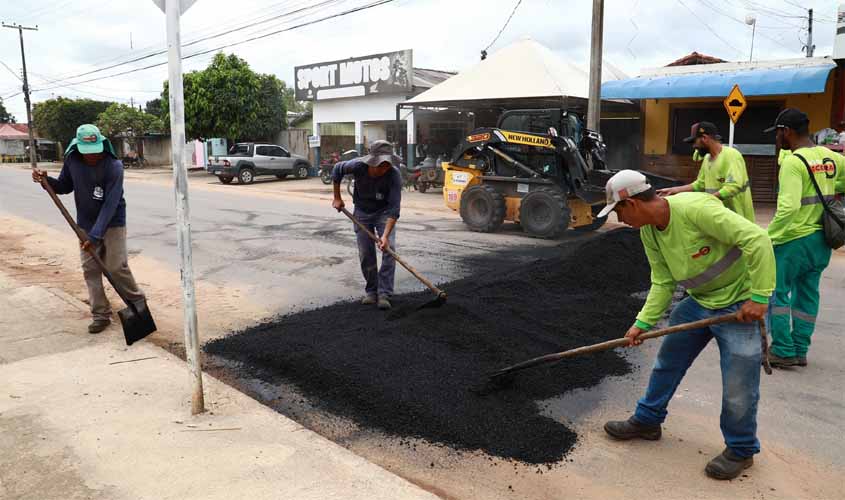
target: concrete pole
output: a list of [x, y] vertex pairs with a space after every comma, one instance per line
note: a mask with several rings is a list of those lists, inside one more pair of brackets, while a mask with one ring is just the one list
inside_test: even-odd
[[603, 10], [604, 0], [593, 0], [591, 47], [590, 72], [589, 75], [589, 95], [587, 117], [587, 128], [598, 132], [600, 127], [601, 99], [601, 81], [603, 33]]
[[359, 155], [363, 155], [364, 148], [363, 129], [363, 121], [354, 121], [355, 148]]
[[[320, 156], [321, 152], [321, 146], [313, 147], [314, 151], [314, 160], [316, 168], [320, 168], [321, 160]], [[312, 123], [312, 134], [316, 137], [320, 137], [321, 131], [320, 122], [319, 124], [315, 119]], [[314, 116], [312, 111], [312, 120]]]
[[29, 143], [29, 153], [31, 168], [35, 169], [37, 166], [36, 160], [37, 160], [32, 117], [31, 108], [30, 89], [28, 83], [28, 75], [26, 66], [24, 44], [23, 33], [23, 29], [37, 31], [37, 27], [26, 27], [19, 25], [9, 25], [3, 24], [2, 26], [8, 28], [17, 29], [19, 33], [23, 73], [22, 77], [24, 100], [25, 100]]
[[808, 9], [808, 39], [806, 51], [806, 57], [813, 57], [815, 47], [813, 44], [813, 9]]
[[416, 157], [416, 143], [417, 141], [416, 134], [415, 113], [413, 107], [406, 118], [407, 153], [406, 157], [408, 162], [406, 166], [411, 167], [415, 166], [417, 160]]
[[168, 51], [169, 101], [172, 149], [171, 156], [174, 180], [177, 222], [177, 240], [181, 261], [181, 280], [184, 308], [184, 327], [186, 358], [188, 363], [192, 388], [192, 414], [196, 415], [205, 411], [200, 354], [199, 347], [194, 279], [193, 275], [187, 171], [184, 161], [185, 135], [183, 86], [181, 60], [180, 15], [180, 0], [166, 0], [166, 18]]

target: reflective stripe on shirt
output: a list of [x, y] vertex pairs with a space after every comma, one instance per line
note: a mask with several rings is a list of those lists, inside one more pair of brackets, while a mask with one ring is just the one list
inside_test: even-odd
[[679, 281], [679, 284], [688, 289], [699, 287], [709, 282], [721, 274], [726, 270], [742, 256], [742, 251], [737, 247], [733, 247], [726, 255], [698, 275], [688, 279]]
[[[821, 199], [820, 201], [817, 194], [813, 196], [807, 197], [801, 199], [801, 205], [803, 206], [821, 203]], [[823, 199], [827, 202], [833, 201], [836, 197], [833, 195], [825, 195]]]

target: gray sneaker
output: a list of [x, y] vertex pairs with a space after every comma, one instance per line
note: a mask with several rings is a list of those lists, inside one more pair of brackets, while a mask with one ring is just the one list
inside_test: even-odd
[[111, 321], [107, 319], [95, 319], [88, 327], [88, 331], [92, 334], [96, 334], [100, 333], [106, 329], [110, 325]]
[[391, 304], [388, 297], [384, 296], [379, 296], [378, 299], [378, 308], [381, 310], [388, 310], [391, 308]]
[[374, 295], [367, 295], [361, 300], [361, 304], [364, 305], [373, 305], [377, 303], [377, 297]]

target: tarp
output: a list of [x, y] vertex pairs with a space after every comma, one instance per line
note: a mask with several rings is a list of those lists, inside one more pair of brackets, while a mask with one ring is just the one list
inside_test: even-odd
[[702, 65], [702, 71], [639, 77], [613, 81], [603, 83], [601, 93], [603, 99], [642, 99], [726, 97], [736, 83], [745, 96], [753, 96], [824, 93], [829, 73], [836, 67], [832, 60], [811, 65], [799, 65], [788, 67], [765, 67], [719, 71], [706, 67], [715, 65]]
[[[561, 97], [587, 98], [589, 77], [588, 73], [576, 65], [561, 58], [545, 46], [531, 39], [523, 39], [497, 51], [484, 60], [402, 104], [428, 104], [467, 101]], [[610, 78], [620, 73], [614, 68], [603, 75]]]

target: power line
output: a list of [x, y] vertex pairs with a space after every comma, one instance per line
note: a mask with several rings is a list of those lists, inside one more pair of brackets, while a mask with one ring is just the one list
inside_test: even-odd
[[482, 52], [485, 56], [488, 49], [493, 45], [494, 45], [499, 38], [507, 27], [509, 23], [513, 17], [516, 11], [522, 3], [522, 0], [518, 0], [510, 14], [502, 27], [499, 31], [495, 38], [490, 43]]
[[[716, 37], [720, 40], [726, 45], [732, 49], [738, 54], [742, 54], [744, 53], [735, 47], [722, 37], [708, 24], [705, 21], [701, 20], [701, 23]], [[695, 18], [699, 17], [688, 5], [681, 0], [677, 0], [677, 2], [687, 9]]]
[[[188, 59], [213, 52], [247, 43], [322, 22], [328, 20], [345, 16], [354, 13], [366, 10], [393, 2], [395, 0], [379, 0], [362, 6], [357, 7], [344, 11], [289, 27], [245, 39], [235, 42], [218, 46], [214, 48], [193, 53], [182, 57], [183, 60]], [[161, 66], [166, 65], [167, 61], [157, 63], [113, 74], [81, 81], [77, 82], [69, 82], [74, 85], [107, 79]], [[50, 90], [54, 88], [58, 88], [61, 86], [55, 86], [38, 89], [38, 91]]]
[[[745, 21], [741, 20], [726, 13], [712, 4], [707, 0], [700, 0], [702, 4], [708, 7], [715, 12], [744, 26], [746, 25]], [[793, 50], [792, 48], [788, 47], [779, 41], [760, 32], [760, 36], [769, 40], [779, 45], [788, 50]]]
[[3, 61], [0, 61], [0, 65], [1, 64], [12, 74], [19, 80], [23, 83], [23, 80], [20, 75], [19, 75]]

